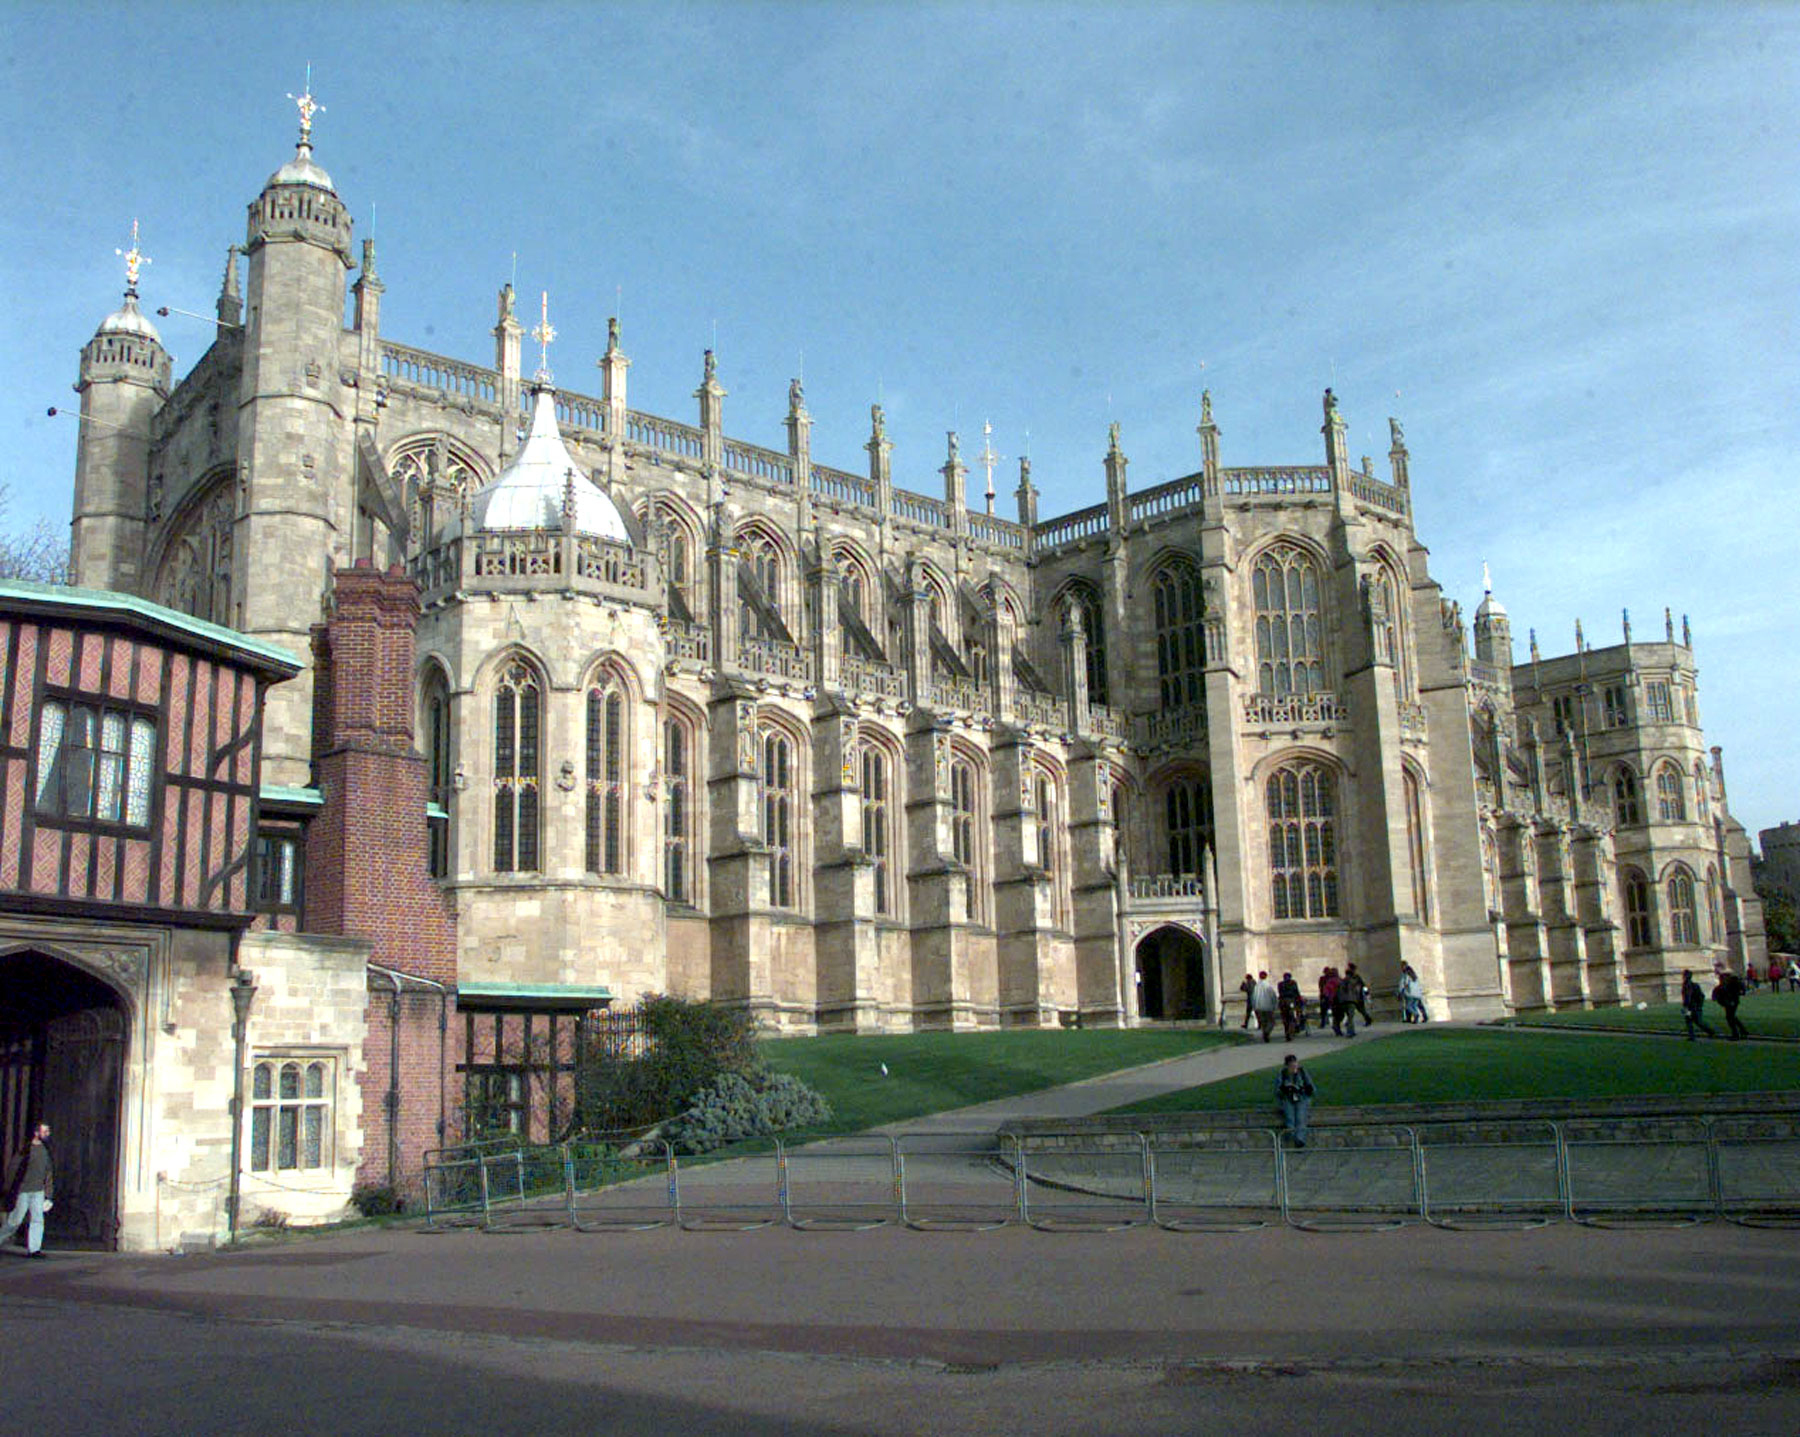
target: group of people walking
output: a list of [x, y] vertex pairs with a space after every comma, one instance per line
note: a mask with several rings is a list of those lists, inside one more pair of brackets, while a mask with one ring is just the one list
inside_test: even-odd
[[[1746, 990], [1744, 980], [1727, 969], [1716, 969], [1712, 1000], [1725, 1012], [1729, 1039], [1734, 1040], [1749, 1036], [1747, 1030], [1738, 1017], [1738, 1008]], [[1706, 995], [1690, 970], [1684, 970], [1680, 998], [1687, 1040], [1695, 1041], [1697, 1030], [1712, 1038], [1719, 1036], [1706, 1021], [1704, 1015]]]
[[[1291, 972], [1284, 972], [1278, 983], [1271, 984], [1266, 970], [1253, 975], [1247, 972], [1239, 989], [1245, 996], [1244, 1029], [1256, 1025], [1264, 1042], [1270, 1041], [1278, 1017], [1287, 1041], [1309, 1032], [1306, 999]], [[1322, 1030], [1328, 1023], [1335, 1036], [1356, 1037], [1355, 1018], [1360, 1015], [1366, 1027], [1375, 1022], [1367, 1007], [1368, 985], [1353, 962], [1340, 974], [1334, 965], [1325, 967], [1318, 984], [1318, 1026]], [[1399, 993], [1407, 1021], [1415, 1021], [1406, 994], [1407, 974], [1413, 984], [1419, 1021], [1423, 1021], [1423, 989], [1409, 965], [1405, 969]]]

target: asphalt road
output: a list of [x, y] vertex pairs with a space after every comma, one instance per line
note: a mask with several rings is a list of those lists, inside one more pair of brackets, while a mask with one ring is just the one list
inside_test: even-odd
[[5, 1430], [34, 1433], [1145, 1433], [1553, 1433], [1800, 1432], [1800, 1263], [1794, 1233], [1713, 1225], [1679, 1230], [1600, 1231], [1564, 1226], [1524, 1233], [1397, 1232], [1323, 1236], [1276, 1229], [1222, 1237], [1137, 1230], [1104, 1234], [862, 1232], [428, 1234], [397, 1229], [315, 1238], [241, 1253], [181, 1258], [63, 1255], [35, 1264], [0, 1254], [0, 1364]]

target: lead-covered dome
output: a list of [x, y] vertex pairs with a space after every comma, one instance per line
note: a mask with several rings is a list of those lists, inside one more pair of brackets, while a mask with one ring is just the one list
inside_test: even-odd
[[517, 456], [493, 482], [478, 492], [470, 503], [469, 527], [475, 530], [562, 530], [566, 500], [572, 504], [571, 530], [627, 544], [631, 543], [630, 531], [613, 499], [581, 469], [561, 438], [555, 411], [555, 390], [545, 384], [534, 386], [534, 406], [529, 433]]
[[96, 330], [96, 337], [108, 335], [120, 335], [143, 339], [152, 343], [160, 344], [160, 335], [154, 325], [139, 309], [137, 292], [133, 289], [126, 292], [122, 307], [105, 318]]
[[303, 140], [297, 147], [295, 156], [272, 174], [265, 187], [296, 185], [307, 185], [335, 195], [335, 191], [331, 177], [312, 159], [312, 146]]

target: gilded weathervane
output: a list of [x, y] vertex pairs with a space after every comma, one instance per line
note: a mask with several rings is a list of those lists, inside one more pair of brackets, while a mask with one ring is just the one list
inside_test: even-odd
[[303, 93], [299, 96], [295, 96], [290, 92], [287, 97], [296, 103], [300, 116], [300, 145], [310, 146], [310, 135], [314, 113], [324, 112], [325, 107], [317, 103], [311, 93], [310, 82], [310, 62], [306, 69], [306, 79]]
[[531, 337], [539, 343], [541, 352], [540, 356], [539, 375], [548, 380], [550, 372], [548, 366], [548, 345], [556, 339], [556, 332], [548, 320], [547, 291], [541, 291], [541, 322], [531, 332]]
[[115, 248], [115, 254], [125, 260], [129, 293], [136, 293], [141, 266], [151, 263], [151, 259], [142, 253], [139, 244], [139, 223], [135, 217], [132, 224], [131, 246], [128, 250]]

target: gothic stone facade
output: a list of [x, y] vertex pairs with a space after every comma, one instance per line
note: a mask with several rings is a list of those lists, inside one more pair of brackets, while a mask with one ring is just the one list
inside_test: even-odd
[[[386, 731], [416, 744], [423, 800], [403, 820], [428, 832], [431, 872], [451, 915], [454, 983], [496, 1000], [667, 991], [737, 1002], [784, 1031], [1090, 1024], [1217, 1016], [1246, 968], [1315, 976], [1354, 960], [1384, 998], [1409, 962], [1445, 1017], [1664, 996], [1682, 968], [1743, 959], [1761, 943], [1740, 840], [1699, 728], [1691, 647], [1672, 639], [1513, 665], [1503, 609], [1484, 603], [1475, 656], [1413, 529], [1408, 447], [1396, 422], [1385, 474], [1347, 454], [1344, 421], [1328, 391], [1316, 464], [1227, 467], [1209, 399], [1201, 405], [1195, 473], [1133, 493], [1116, 426], [1104, 458], [1104, 503], [1042, 520], [1028, 463], [1020, 464], [1015, 520], [971, 509], [954, 435], [929, 495], [899, 487], [879, 405], [855, 472], [818, 463], [798, 382], [778, 449], [727, 437], [724, 388], [708, 354], [691, 423], [631, 410], [618, 328], [605, 339], [599, 395], [554, 391], [524, 375], [514, 295], [502, 290], [490, 369], [385, 338], [373, 244], [354, 259], [349, 212], [305, 142], [250, 206], [246, 239], [229, 253], [216, 342], [178, 384], [153, 329], [109, 321], [83, 353], [73, 549], [80, 582], [141, 593], [303, 655], [351, 565], [405, 565], [420, 595], [412, 671], [374, 674], [405, 700]], [[293, 793], [317, 789], [322, 754], [316, 667], [270, 694], [266, 780]], [[571, 457], [564, 501], [530, 524], [488, 522], [533, 413], [534, 430]], [[582, 518], [595, 489], [623, 516], [615, 533]]]

